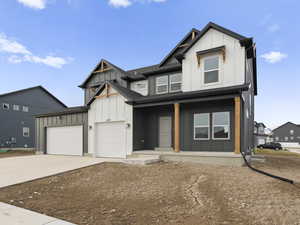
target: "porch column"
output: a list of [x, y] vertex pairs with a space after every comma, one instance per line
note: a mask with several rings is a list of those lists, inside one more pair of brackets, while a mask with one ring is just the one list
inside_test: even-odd
[[174, 106], [174, 151], [176, 152], [180, 152], [180, 105], [179, 103], [175, 103]]
[[235, 154], [240, 154], [241, 150], [241, 101], [240, 97], [235, 97], [234, 99], [235, 105], [234, 103], [235, 111], [235, 145], [235, 151], [234, 149]]

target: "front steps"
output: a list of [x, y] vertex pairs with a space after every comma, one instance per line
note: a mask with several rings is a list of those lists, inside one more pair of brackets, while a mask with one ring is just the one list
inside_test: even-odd
[[178, 153], [177, 153], [173, 151], [156, 151], [146, 150], [144, 151], [136, 151], [131, 155], [135, 158], [140, 157], [154, 156], [158, 156], [160, 160], [168, 162], [168, 161], [179, 162], [189, 162], [207, 164], [217, 165], [236, 166], [243, 166], [244, 164], [243, 158], [240, 154], [236, 154], [232, 152], [194, 152], [182, 151]]

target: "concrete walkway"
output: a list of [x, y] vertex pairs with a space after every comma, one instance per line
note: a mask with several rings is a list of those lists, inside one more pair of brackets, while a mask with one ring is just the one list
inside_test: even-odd
[[35, 155], [31, 156], [2, 158], [0, 160], [0, 188], [33, 180], [69, 171], [97, 164], [104, 162], [104, 160], [99, 158], [86, 157], [68, 156], [41, 155], [40, 155]]
[[51, 217], [41, 214], [28, 210], [0, 202], [0, 224], [7, 225], [75, 225], [75, 224], [64, 221]]

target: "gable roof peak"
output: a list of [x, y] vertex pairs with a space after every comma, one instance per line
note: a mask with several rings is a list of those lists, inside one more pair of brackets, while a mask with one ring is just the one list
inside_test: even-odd
[[[79, 85], [80, 88], [84, 88], [86, 84], [92, 77], [95, 73], [96, 72], [105, 72], [107, 70], [112, 68], [118, 71], [122, 74], [123, 74], [123, 78], [129, 78], [130, 76], [126, 71], [117, 66], [113, 64], [107, 60], [102, 58], [95, 68], [92, 70], [90, 74], [84, 81], [81, 85]], [[100, 66], [100, 70], [96, 70], [99, 68]]]

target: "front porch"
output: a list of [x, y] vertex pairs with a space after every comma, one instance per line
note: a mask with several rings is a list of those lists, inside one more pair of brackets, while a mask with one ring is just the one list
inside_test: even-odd
[[[134, 154], [159, 154], [163, 158], [192, 158], [196, 156], [206, 157], [205, 159], [225, 157], [226, 158], [240, 159], [241, 145], [241, 123], [242, 119], [241, 112], [241, 101], [240, 96], [234, 96], [219, 96], [218, 98], [210, 99], [203, 98], [196, 101], [178, 102], [157, 105], [150, 105], [134, 107], [133, 132], [133, 144]], [[221, 122], [217, 119], [221, 115]], [[195, 119], [199, 114], [201, 118]], [[223, 119], [224, 115], [227, 118]]]

